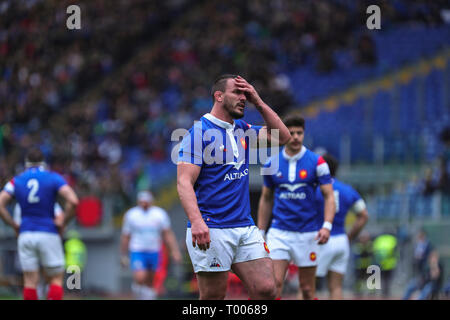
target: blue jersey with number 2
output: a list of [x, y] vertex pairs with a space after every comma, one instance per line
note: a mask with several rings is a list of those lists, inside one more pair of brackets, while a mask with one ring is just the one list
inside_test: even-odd
[[57, 197], [59, 189], [67, 183], [62, 176], [54, 172], [47, 171], [42, 167], [32, 167], [15, 177], [6, 184], [4, 190], [14, 197], [21, 207], [22, 213], [22, 219], [20, 227], [20, 232], [29, 231], [39, 231], [57, 233], [58, 231], [54, 223], [54, 207]]

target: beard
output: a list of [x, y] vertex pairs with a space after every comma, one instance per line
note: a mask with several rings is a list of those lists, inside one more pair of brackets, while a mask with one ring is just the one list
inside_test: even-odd
[[241, 112], [235, 109], [231, 103], [225, 98], [224, 101], [224, 107], [225, 109], [233, 119], [240, 119], [244, 117], [244, 111]]

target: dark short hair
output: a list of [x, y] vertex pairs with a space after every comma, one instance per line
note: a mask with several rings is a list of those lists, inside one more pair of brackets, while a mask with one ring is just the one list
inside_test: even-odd
[[339, 166], [339, 163], [337, 159], [332, 155], [328, 153], [327, 153], [322, 156], [326, 163], [328, 164], [330, 171], [331, 176], [336, 176], [337, 171]]
[[217, 90], [218, 91], [224, 92], [226, 88], [226, 84], [228, 79], [233, 79], [237, 77], [237, 75], [231, 74], [223, 74], [216, 78], [213, 84], [211, 91], [211, 96], [214, 103], [215, 99], [214, 94]]
[[44, 159], [44, 155], [40, 149], [36, 147], [32, 147], [27, 153], [25, 160], [26, 162], [35, 163], [44, 162], [45, 158]]
[[283, 121], [287, 128], [288, 127], [302, 127], [304, 130], [305, 128], [305, 121], [303, 117], [300, 114], [296, 113], [292, 113], [290, 114], [289, 114], [283, 118]]

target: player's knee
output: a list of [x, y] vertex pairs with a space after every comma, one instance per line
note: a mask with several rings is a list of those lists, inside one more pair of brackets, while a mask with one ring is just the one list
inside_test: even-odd
[[141, 272], [136, 272], [133, 277], [135, 282], [140, 285], [145, 285], [147, 281], [147, 277], [145, 273]]
[[276, 298], [277, 297], [278, 287], [275, 281], [272, 281], [268, 280], [266, 281], [265, 281], [258, 287], [257, 292], [258, 290], [257, 295], [262, 298], [271, 300]]

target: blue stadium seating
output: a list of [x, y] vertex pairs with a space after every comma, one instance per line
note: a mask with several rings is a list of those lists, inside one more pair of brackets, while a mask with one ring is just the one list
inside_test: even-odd
[[[321, 111], [316, 117], [307, 118], [307, 132], [313, 137], [306, 141], [312, 141], [312, 148], [320, 146], [339, 156], [342, 135], [349, 135], [351, 143], [351, 159], [355, 162], [361, 161], [368, 162], [374, 161], [374, 140], [378, 135], [384, 139], [384, 161], [417, 161], [433, 159], [439, 152], [438, 135], [444, 127], [450, 124], [448, 110], [444, 100], [446, 92], [444, 77], [450, 70], [448, 63], [447, 70], [435, 69], [423, 77], [417, 76], [404, 84], [395, 84], [392, 88], [380, 89], [371, 96], [361, 98], [349, 105], [342, 104], [332, 112]], [[450, 45], [450, 26], [429, 28], [421, 26], [414, 27], [408, 26], [373, 34], [380, 63], [376, 66], [370, 67], [353, 66], [349, 68], [345, 66], [348, 52], [338, 51], [335, 55], [338, 69], [327, 75], [317, 75], [312, 65], [303, 66], [288, 73], [291, 81], [295, 98], [300, 105], [304, 105], [316, 99], [323, 98], [365, 81], [415, 62], [424, 57], [430, 57], [442, 49]]]

